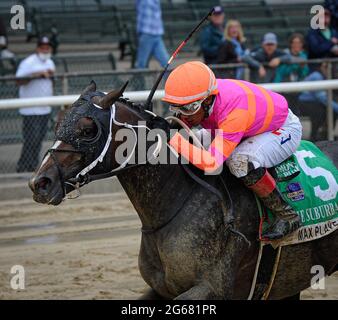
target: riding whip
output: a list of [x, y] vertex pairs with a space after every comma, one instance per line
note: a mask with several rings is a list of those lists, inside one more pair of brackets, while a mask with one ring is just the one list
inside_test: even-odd
[[177, 48], [169, 59], [165, 67], [161, 73], [160, 74], [151, 90], [149, 95], [145, 104], [145, 109], [152, 111], [152, 107], [151, 102], [155, 92], [158, 86], [169, 66], [174, 59], [182, 48], [183, 48], [192, 36], [200, 27], [204, 22], [206, 20], [213, 14], [214, 10], [214, 8], [212, 8], [212, 9], [194, 28], [185, 39]]

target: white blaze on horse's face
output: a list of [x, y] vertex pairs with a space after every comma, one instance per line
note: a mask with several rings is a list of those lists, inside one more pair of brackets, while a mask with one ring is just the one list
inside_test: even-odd
[[[50, 153], [48, 151], [48, 153], [43, 160], [40, 167], [41, 169], [46, 162], [47, 164], [47, 162], [50, 157]], [[62, 142], [63, 141], [57, 140], [51, 148], [52, 149], [56, 149]]]

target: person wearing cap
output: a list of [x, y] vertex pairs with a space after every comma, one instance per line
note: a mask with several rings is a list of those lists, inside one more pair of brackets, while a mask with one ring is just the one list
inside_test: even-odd
[[276, 68], [282, 63], [290, 63], [292, 59], [291, 55], [277, 48], [278, 44], [277, 36], [273, 33], [266, 33], [263, 38], [262, 45], [258, 50], [251, 52], [243, 57], [241, 61], [248, 63], [250, 67], [258, 72], [258, 78], [259, 82], [273, 82], [275, 75]]
[[203, 56], [206, 64], [216, 64], [218, 59], [218, 55], [219, 49], [223, 41], [225, 17], [223, 8], [220, 6], [215, 6], [214, 11], [210, 19], [210, 23], [201, 31], [200, 38], [200, 45]]
[[315, 59], [329, 57], [338, 57], [338, 29], [331, 27], [331, 12], [327, 9], [325, 9], [324, 20], [324, 29], [313, 29], [311, 28], [308, 32], [307, 36], [307, 40], [309, 52], [309, 59]]
[[[36, 52], [24, 59], [19, 65], [16, 73], [17, 81], [19, 88], [19, 97], [23, 98], [48, 97], [53, 95], [53, 84], [52, 77], [55, 71], [55, 65], [51, 58], [52, 47], [49, 38], [44, 36], [39, 39], [37, 45]], [[39, 161], [39, 155], [43, 139], [47, 131], [47, 127], [51, 111], [51, 107], [47, 105], [40, 106], [24, 108], [20, 108], [19, 111], [23, 118], [23, 145], [20, 158], [17, 165], [17, 172], [34, 171]]]
[[284, 201], [276, 186], [276, 182], [266, 168], [271, 168], [290, 157], [296, 150], [300, 142], [302, 134], [302, 127], [300, 121], [291, 111], [285, 98], [281, 95], [249, 82], [232, 79], [216, 79], [214, 74], [210, 68], [201, 62], [193, 61], [182, 64], [173, 70], [166, 81], [164, 101], [170, 104], [170, 108], [190, 127], [201, 126], [205, 129], [210, 129], [213, 140], [208, 149], [201, 148], [192, 144], [177, 131], [171, 130], [166, 120], [156, 116], [147, 123], [150, 129], [157, 128], [165, 130], [170, 145], [180, 154], [191, 163], [208, 174], [220, 174], [224, 162], [229, 168], [231, 173], [244, 182], [277, 217], [276, 221], [273, 225], [263, 236], [271, 240], [282, 238], [296, 230], [300, 227], [300, 219], [293, 209]]

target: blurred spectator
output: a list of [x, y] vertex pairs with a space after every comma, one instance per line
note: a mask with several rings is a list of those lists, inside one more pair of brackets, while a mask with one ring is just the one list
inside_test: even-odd
[[[7, 47], [7, 32], [6, 27], [4, 23], [2, 18], [0, 16], [0, 47], [1, 45], [2, 47], [2, 48]], [[1, 47], [0, 48], [1, 49]]]
[[13, 59], [15, 58], [15, 54], [9, 50], [8, 51], [7, 44], [7, 38], [6, 36], [0, 35], [0, 58], [3, 59]]
[[55, 55], [57, 54], [59, 45], [59, 33], [57, 27], [54, 25], [52, 25], [51, 30], [50, 42], [52, 47], [52, 54]]
[[27, 11], [26, 33], [26, 42], [30, 42], [32, 39], [41, 37], [40, 36], [40, 30], [37, 15], [37, 9], [34, 7]]
[[0, 36], [7, 36], [7, 32], [6, 27], [4, 23], [2, 18], [0, 16]]
[[[310, 117], [312, 124], [311, 140], [325, 139], [327, 134], [326, 131], [326, 111], [328, 103], [328, 98], [327, 93], [324, 89], [319, 91], [306, 91], [300, 94], [298, 98], [300, 103], [299, 107], [301, 115]], [[304, 81], [316, 81], [325, 80], [327, 77], [327, 63], [324, 62], [318, 66], [315, 70], [304, 79]], [[338, 103], [333, 100], [332, 104], [335, 114], [336, 119], [338, 115]], [[318, 136], [318, 132], [320, 128], [324, 129], [321, 136]]]
[[223, 40], [224, 26], [225, 17], [223, 8], [220, 6], [215, 6], [213, 15], [210, 18], [210, 22], [202, 31], [200, 37], [200, 44], [204, 59], [206, 64], [216, 64], [218, 59], [218, 52]]
[[[221, 64], [232, 63], [240, 63], [245, 53], [245, 39], [242, 27], [238, 20], [229, 20], [226, 25], [224, 35], [224, 40], [220, 46], [218, 53], [218, 58], [217, 63]], [[236, 68], [236, 73], [235, 75], [236, 79], [243, 79], [244, 68]]]
[[331, 14], [329, 10], [325, 9], [325, 18], [324, 22], [325, 26], [325, 29], [309, 29], [307, 36], [307, 40], [309, 51], [309, 58], [312, 59], [330, 57], [338, 57], [338, 33], [337, 29], [330, 27], [331, 19]]
[[325, 0], [324, 7], [330, 11], [331, 13], [331, 27], [337, 30], [338, 28], [338, 0]]
[[[51, 53], [52, 49], [50, 41], [47, 37], [43, 37], [38, 40], [36, 52], [23, 60], [19, 65], [16, 75], [18, 78], [31, 77], [35, 79], [18, 79], [19, 93], [19, 98], [44, 97], [53, 96], [53, 82], [51, 78], [55, 71], [55, 67], [54, 63], [51, 59]], [[23, 118], [23, 145], [20, 158], [17, 167], [17, 172], [30, 171], [34, 171], [39, 161], [39, 155], [43, 139], [46, 133], [51, 111], [51, 106], [41, 106], [37, 107], [21, 108], [19, 111]]]
[[16, 65], [16, 61], [14, 53], [9, 50], [7, 46], [8, 46], [8, 42], [7, 33], [5, 25], [0, 16], [0, 74], [3, 75], [13, 72]]
[[161, 9], [160, 0], [136, 0], [137, 20], [137, 26], [138, 42], [137, 55], [136, 68], [147, 68], [151, 57], [154, 56], [163, 68], [167, 63], [169, 57], [162, 38], [164, 32]]
[[293, 63], [287, 64], [282, 64], [277, 68], [275, 77], [274, 82], [278, 82], [299, 81], [303, 80], [309, 73], [309, 69], [305, 62], [303, 62], [307, 60], [307, 55], [304, 49], [305, 41], [304, 36], [300, 33], [293, 33], [289, 39], [289, 48], [284, 51], [291, 55], [291, 62]]
[[289, 63], [291, 60], [291, 56], [283, 51], [277, 48], [278, 44], [277, 37], [274, 33], [268, 33], [264, 35], [262, 43], [262, 47], [257, 50], [243, 56], [242, 61], [248, 63], [250, 67], [251, 67], [258, 72], [258, 81], [263, 82], [273, 82], [275, 76], [276, 68], [282, 63]]

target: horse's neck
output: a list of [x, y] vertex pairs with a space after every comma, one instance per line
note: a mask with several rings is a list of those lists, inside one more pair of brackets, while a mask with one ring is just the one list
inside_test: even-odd
[[[150, 163], [131, 168], [118, 175], [117, 176], [121, 184], [136, 210], [144, 227], [149, 228], [156, 228], [166, 223], [175, 213], [175, 208], [171, 204], [176, 201], [176, 188], [182, 189], [182, 178], [184, 182], [184, 175], [181, 166], [168, 164], [154, 165]], [[127, 112], [119, 115], [121, 119], [118, 121], [136, 124], [140, 118], [147, 119], [149, 114], [135, 116], [138, 114], [136, 113]], [[137, 152], [140, 148], [139, 143], [136, 148], [135, 159], [136, 163], [144, 163], [144, 158], [140, 159]], [[170, 163], [173, 156], [168, 148], [165, 153], [164, 153], [168, 160], [164, 163]], [[153, 145], [153, 142], [146, 143], [141, 149], [146, 150], [145, 154], [148, 154], [149, 147]], [[142, 136], [143, 128], [135, 130]], [[164, 148], [167, 148], [163, 143], [161, 152], [164, 152]], [[134, 109], [127, 109], [131, 111]]]
[[117, 176], [119, 180], [137, 212], [144, 227], [149, 228], [157, 228], [167, 222], [176, 212], [173, 212], [171, 204], [175, 202], [177, 195], [174, 189], [184, 187], [185, 178], [184, 180], [182, 169], [177, 165], [154, 165], [148, 164], [126, 170], [123, 174]]

